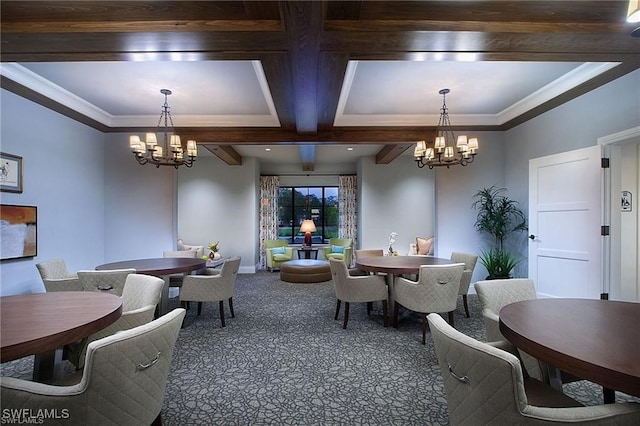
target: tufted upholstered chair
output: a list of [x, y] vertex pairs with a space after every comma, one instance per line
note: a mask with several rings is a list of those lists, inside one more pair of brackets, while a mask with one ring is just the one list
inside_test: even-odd
[[394, 280], [394, 326], [398, 328], [398, 314], [400, 305], [412, 311], [421, 313], [423, 318], [422, 337], [422, 345], [426, 343], [427, 314], [447, 312], [450, 325], [454, 324], [453, 313], [457, 305], [458, 290], [460, 281], [464, 268], [464, 263], [447, 265], [424, 265], [420, 267], [417, 282], [398, 276]]
[[113, 270], [84, 270], [78, 271], [78, 276], [84, 291], [103, 291], [114, 294], [118, 296], [122, 296], [124, 286], [128, 275], [136, 272], [136, 269], [115, 269]]
[[[221, 268], [212, 271], [207, 275], [189, 275], [185, 276], [180, 295], [180, 302], [198, 301], [198, 315], [201, 315], [202, 302], [209, 302], [218, 301], [222, 328], [225, 326], [224, 300], [228, 300], [229, 308], [232, 318], [235, 318], [233, 306], [233, 295], [238, 272], [241, 261], [241, 257], [237, 256], [225, 260]], [[220, 272], [215, 274], [216, 270]]]
[[[288, 242], [285, 240], [278, 239], [276, 240], [264, 240], [264, 244], [266, 255], [266, 263], [269, 270], [273, 272], [273, 269], [279, 267], [283, 263], [294, 259], [294, 252], [292, 247], [288, 247]], [[277, 249], [275, 253], [273, 249]], [[282, 253], [278, 252], [282, 250]]]
[[[348, 238], [329, 238], [329, 246], [323, 248], [323, 254], [325, 260], [334, 259], [342, 261], [348, 266], [351, 264], [352, 246], [352, 239]], [[340, 247], [341, 252], [336, 252], [334, 247]]]
[[340, 312], [341, 302], [345, 302], [343, 329], [346, 329], [349, 316], [349, 309], [350, 303], [368, 303], [367, 308], [369, 314], [371, 307], [368, 302], [382, 301], [384, 327], [388, 327], [388, 288], [384, 277], [376, 275], [366, 276], [354, 276], [350, 275], [346, 265], [343, 261], [329, 258], [329, 262], [337, 301], [334, 319], [337, 320]]
[[[359, 250], [354, 250], [354, 255], [356, 262], [361, 258], [372, 257], [384, 256], [384, 249], [361, 249]], [[355, 269], [350, 270], [350, 275], [372, 275], [369, 272], [361, 270]], [[383, 273], [382, 275], [387, 275]]]
[[69, 272], [64, 259], [58, 258], [45, 261], [35, 264], [38, 270], [42, 279], [47, 292], [60, 291], [82, 291], [83, 289], [81, 283], [79, 282], [77, 274]]
[[116, 333], [121, 331], [130, 329], [149, 322], [153, 320], [156, 307], [160, 300], [164, 282], [161, 278], [148, 275], [131, 273], [126, 278], [122, 294], [123, 304], [121, 317], [110, 325], [76, 344], [67, 345], [66, 348], [67, 359], [75, 365], [77, 369], [83, 368], [84, 364], [86, 349], [87, 345], [91, 342]]
[[0, 383], [3, 409], [53, 410], [58, 413], [68, 413], [68, 418], [47, 418], [45, 424], [112, 425], [140, 425], [161, 424], [161, 411], [165, 394], [166, 382], [171, 364], [174, 347], [185, 313], [184, 309], [176, 309], [154, 321], [104, 338], [90, 343], [87, 349], [84, 371], [71, 376], [80, 382], [66, 386], [55, 386], [2, 376]]
[[[163, 252], [163, 258], [197, 258], [198, 252], [197, 250], [188, 250], [184, 249], [186, 250], [166, 251]], [[184, 279], [185, 273], [178, 273], [174, 274], [169, 274], [169, 287], [181, 287]]]
[[520, 363], [516, 356], [487, 343], [483, 343], [461, 333], [450, 326], [437, 314], [429, 314], [428, 320], [445, 389], [450, 424], [454, 426], [487, 424], [498, 425], [537, 425], [563, 423], [586, 425], [640, 425], [640, 403], [621, 403], [585, 407], [576, 401], [533, 378], [524, 378]]
[[465, 312], [467, 318], [470, 317], [469, 313], [467, 297], [468, 290], [470, 285], [474, 269], [477, 262], [478, 256], [474, 254], [463, 253], [459, 252], [452, 252], [450, 259], [456, 263], [464, 263], [465, 267], [461, 279], [458, 294], [462, 295]]
[[[491, 342], [496, 341], [504, 341], [508, 340], [502, 334], [499, 329], [499, 312], [501, 308], [508, 304], [524, 300], [532, 300], [537, 298], [533, 280], [521, 278], [514, 279], [504, 279], [479, 281], [473, 284], [479, 299], [484, 320], [487, 337], [487, 341]], [[542, 369], [537, 359], [521, 351], [520, 354], [524, 367], [529, 375], [539, 380], [543, 380]]]

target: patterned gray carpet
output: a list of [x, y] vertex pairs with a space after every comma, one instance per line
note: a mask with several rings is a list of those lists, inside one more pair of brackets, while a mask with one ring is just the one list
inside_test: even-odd
[[[261, 272], [238, 277], [234, 298], [235, 318], [230, 318], [227, 304], [227, 326], [221, 329], [217, 302], [204, 305], [202, 315], [197, 317], [195, 307], [189, 310], [177, 342], [162, 415], [165, 425], [448, 425], [446, 401], [431, 339], [427, 335], [427, 345], [421, 345], [421, 319], [416, 315], [405, 316], [398, 329], [384, 328], [381, 315], [366, 316], [366, 304], [352, 304], [348, 328], [342, 330], [342, 313], [338, 321], [334, 321], [335, 297], [331, 282], [312, 284], [293, 284], [280, 281], [277, 273]], [[470, 296], [471, 319], [464, 318], [461, 300], [455, 317], [456, 329], [484, 341], [484, 327], [476, 296]], [[584, 381], [565, 386], [565, 392], [588, 405], [603, 403], [600, 388]], [[2, 375], [29, 377], [31, 361], [27, 359], [2, 365]], [[631, 399], [618, 393], [618, 400]], [[178, 301], [172, 300], [171, 307], [178, 307]]]

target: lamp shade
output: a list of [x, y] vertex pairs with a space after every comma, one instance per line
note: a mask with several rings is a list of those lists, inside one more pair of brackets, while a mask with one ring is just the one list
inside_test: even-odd
[[627, 18], [627, 22], [640, 22], [640, 0], [629, 0], [629, 5]]
[[305, 232], [303, 233], [310, 232], [316, 232], [316, 227], [312, 219], [305, 219], [307, 220], [303, 220], [303, 221], [300, 228], [300, 232]]

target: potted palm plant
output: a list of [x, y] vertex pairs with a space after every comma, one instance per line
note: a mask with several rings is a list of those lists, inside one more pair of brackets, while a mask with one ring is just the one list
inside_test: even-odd
[[488, 279], [510, 278], [512, 271], [520, 260], [504, 246], [510, 236], [516, 233], [527, 231], [526, 217], [519, 207], [517, 202], [504, 195], [506, 188], [493, 186], [479, 190], [474, 196], [475, 200], [472, 205], [477, 212], [477, 218], [475, 224], [476, 230], [492, 237], [492, 245], [490, 249], [481, 251], [478, 258], [488, 272]]

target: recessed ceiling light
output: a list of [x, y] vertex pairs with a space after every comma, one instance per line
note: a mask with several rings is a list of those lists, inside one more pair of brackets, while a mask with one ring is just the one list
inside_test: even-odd
[[265, 151], [271, 151], [271, 148], [265, 148]]
[[349, 151], [353, 151], [354, 148], [352, 147], [348, 147], [347, 150]]

